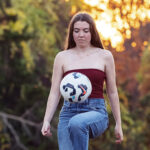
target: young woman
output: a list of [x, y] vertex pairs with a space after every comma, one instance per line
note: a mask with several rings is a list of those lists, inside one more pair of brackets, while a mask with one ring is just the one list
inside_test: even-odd
[[115, 128], [116, 143], [120, 143], [123, 139], [123, 135], [121, 121], [120, 111], [120, 107], [117, 89], [116, 84], [115, 68], [113, 56], [109, 50], [104, 50], [103, 46], [96, 28], [94, 21], [91, 16], [87, 13], [80, 12], [75, 15], [72, 19], [69, 25], [69, 29], [66, 44], [66, 50], [59, 52], [56, 56], [54, 63], [52, 79], [52, 83], [50, 93], [48, 99], [47, 106], [43, 123], [43, 126], [41, 131], [44, 136], [51, 136], [50, 125], [53, 116], [60, 99], [61, 94], [59, 89], [62, 78], [66, 75], [72, 72], [79, 72], [84, 74], [90, 79], [92, 86], [92, 92], [90, 96], [82, 103], [71, 103], [65, 100], [59, 116], [58, 133], [58, 138], [59, 150], [88, 150], [88, 146], [89, 138], [94, 138], [101, 135], [108, 127], [108, 116], [105, 105], [105, 101], [103, 95], [103, 84], [105, 80], [107, 92], [114, 118], [116, 123]]

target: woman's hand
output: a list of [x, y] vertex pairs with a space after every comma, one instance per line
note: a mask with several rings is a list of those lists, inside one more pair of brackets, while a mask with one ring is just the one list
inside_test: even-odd
[[115, 143], [116, 141], [116, 144], [120, 144], [123, 140], [123, 133], [121, 125], [116, 124], [115, 129], [115, 133], [116, 139]]
[[43, 124], [41, 131], [43, 136], [52, 136], [52, 134], [50, 130], [50, 123], [48, 121], [44, 121]]

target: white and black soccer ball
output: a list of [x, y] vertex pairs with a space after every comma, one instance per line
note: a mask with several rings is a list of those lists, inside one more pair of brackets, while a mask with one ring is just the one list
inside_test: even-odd
[[60, 85], [60, 91], [65, 101], [66, 100], [70, 102], [82, 102], [88, 98], [91, 93], [92, 89], [92, 86], [90, 81], [88, 77], [85, 75], [81, 73], [77, 72], [74, 72], [70, 73], [63, 78]]

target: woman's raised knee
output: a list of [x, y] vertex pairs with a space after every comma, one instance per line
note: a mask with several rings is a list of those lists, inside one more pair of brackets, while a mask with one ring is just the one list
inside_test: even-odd
[[79, 130], [82, 129], [82, 130], [86, 129], [86, 125], [81, 119], [74, 117], [72, 118], [71, 118], [68, 124], [68, 128], [70, 129], [77, 130], [75, 129]]

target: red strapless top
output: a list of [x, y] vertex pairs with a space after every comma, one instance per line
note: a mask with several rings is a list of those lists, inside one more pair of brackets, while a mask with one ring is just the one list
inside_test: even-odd
[[84, 74], [88, 77], [91, 82], [92, 86], [92, 91], [90, 96], [88, 97], [91, 98], [104, 98], [103, 95], [103, 85], [105, 78], [106, 80], [106, 76], [105, 72], [98, 69], [90, 68], [92, 69], [75, 69], [67, 71], [63, 74], [63, 77], [72, 72], [79, 72]]

